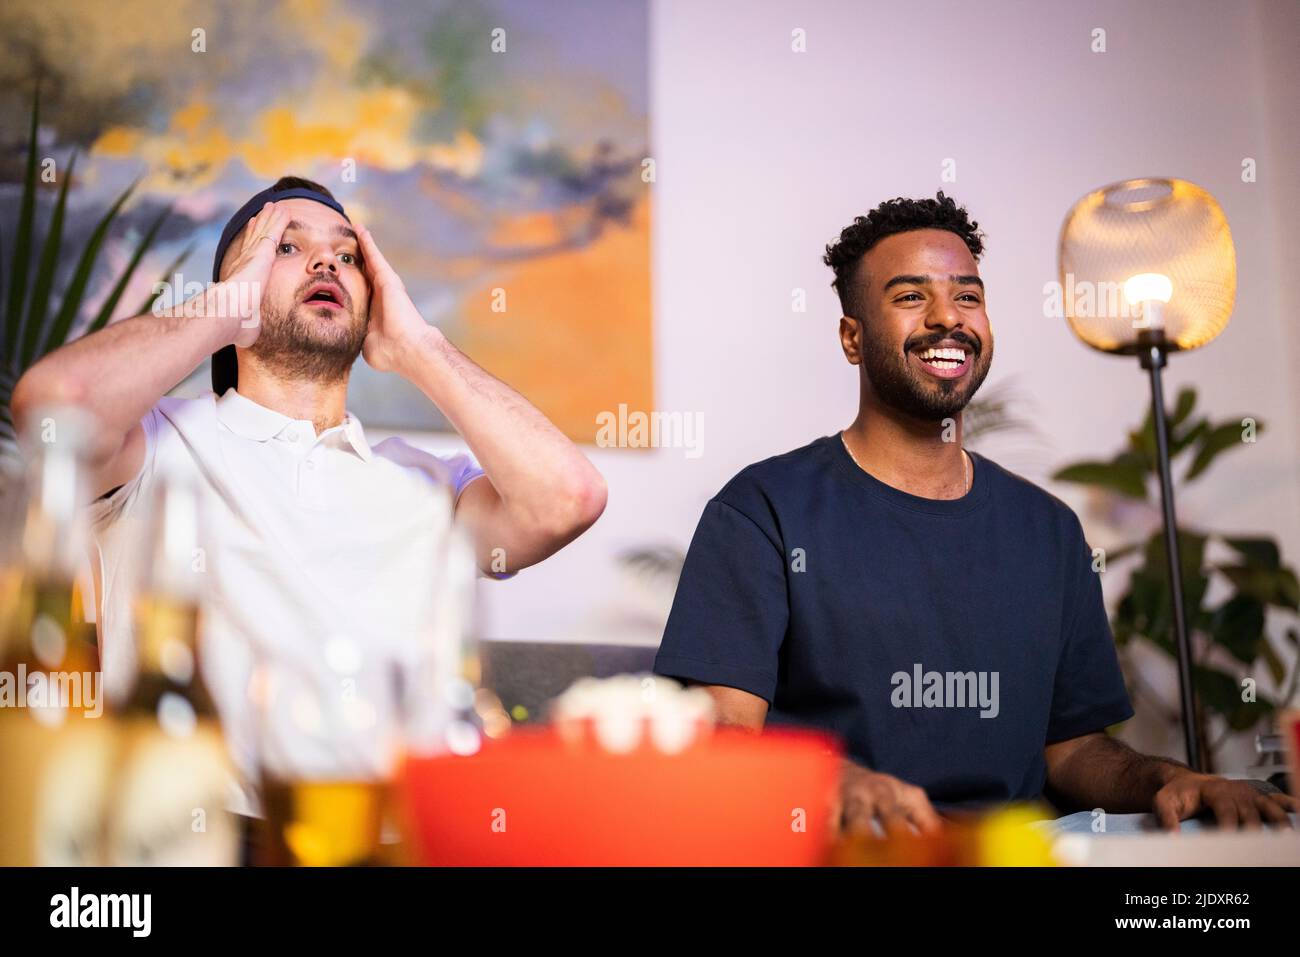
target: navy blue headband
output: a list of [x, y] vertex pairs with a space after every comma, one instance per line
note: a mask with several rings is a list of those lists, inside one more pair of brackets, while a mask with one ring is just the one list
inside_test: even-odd
[[258, 193], [245, 203], [230, 219], [223, 230], [215, 252], [212, 278], [214, 282], [219, 280], [220, 267], [227, 249], [236, 236], [250, 220], [258, 214], [266, 203], [298, 198], [312, 200], [323, 204], [333, 209], [350, 222], [341, 204], [329, 196], [314, 190], [305, 188], [296, 188], [278, 191], [269, 188]]
[[[258, 193], [245, 203], [230, 219], [223, 230], [214, 255], [212, 278], [214, 282], [219, 281], [220, 267], [227, 249], [235, 237], [266, 203], [290, 199], [307, 199], [319, 202], [333, 209], [350, 222], [341, 204], [329, 196], [311, 189], [295, 188], [276, 192], [269, 188]], [[234, 345], [224, 347], [212, 356], [211, 368], [213, 391], [219, 396], [230, 388], [237, 386], [237, 357]]]

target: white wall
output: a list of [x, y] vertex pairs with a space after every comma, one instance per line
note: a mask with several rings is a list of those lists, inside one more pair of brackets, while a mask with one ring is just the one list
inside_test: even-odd
[[[1187, 521], [1279, 535], [1293, 561], [1300, 560], [1300, 337], [1293, 309], [1294, 252], [1286, 234], [1297, 201], [1295, 125], [1287, 112], [1296, 90], [1296, 4], [1176, 0], [1140, 3], [698, 3], [663, 0], [652, 14], [652, 139], [657, 166], [654, 245], [657, 407], [703, 415], [704, 455], [688, 460], [681, 450], [594, 450], [592, 456], [611, 484], [608, 512], [591, 532], [550, 561], [490, 590], [492, 633], [506, 638], [561, 639], [619, 587], [610, 556], [621, 547], [656, 540], [686, 544], [705, 501], [741, 466], [841, 428], [855, 415], [855, 375], [840, 354], [835, 333], [838, 311], [820, 251], [853, 216], [894, 195], [931, 195], [941, 187], [967, 205], [989, 236], [983, 270], [998, 352], [987, 387], [1010, 376], [1029, 399], [1046, 446], [1022, 472], [1037, 481], [1061, 462], [1112, 452], [1147, 404], [1146, 386], [1135, 362], [1085, 350], [1061, 321], [1043, 318], [1043, 284], [1055, 278], [1057, 232], [1066, 209], [1088, 189], [1118, 179], [1151, 173], [1185, 177], [1211, 190], [1226, 210], [1238, 248], [1239, 289], [1236, 313], [1224, 336], [1199, 353], [1174, 358], [1168, 388], [1191, 382], [1218, 418], [1253, 412], [1269, 425], [1259, 443], [1231, 454], [1179, 503]], [[1240, 182], [1241, 159], [1259, 161], [1258, 183]], [[1107, 53], [1089, 52], [1093, 27], [1107, 30]], [[791, 289], [808, 290], [808, 312], [791, 312]], [[807, 30], [807, 53], [790, 51], [793, 28]], [[944, 158], [957, 160], [957, 183], [939, 180]], [[1080, 502], [1074, 488], [1053, 488], [1070, 502]]]

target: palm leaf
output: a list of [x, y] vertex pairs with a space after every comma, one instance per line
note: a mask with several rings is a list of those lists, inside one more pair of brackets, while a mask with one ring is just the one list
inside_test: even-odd
[[[13, 352], [8, 349], [6, 344], [7, 330], [0, 334], [0, 370], [7, 368], [13, 356]], [[3, 233], [0, 231], [0, 303], [4, 302], [3, 285], [4, 280], [3, 259]], [[3, 322], [4, 316], [0, 312], [0, 326]]]
[[19, 216], [15, 234], [7, 307], [4, 319], [6, 356], [13, 360], [17, 354], [22, 311], [25, 298], [30, 258], [31, 237], [33, 226], [36, 185], [36, 142], [39, 107], [39, 85], [34, 97], [28, 144], [28, 158], [20, 204]]
[[170, 213], [169, 206], [152, 223], [137, 247], [131, 259], [95, 318], [84, 333], [88, 335], [101, 329], [107, 324], [133, 275], [152, 243], [163, 222]]
[[[191, 254], [195, 247], [193, 243], [184, 249], [166, 268], [160, 277], [159, 284], [167, 284], [180, 266]], [[152, 292], [132, 315], [141, 315], [151, 312], [160, 295]]]
[[119, 197], [103, 216], [88, 240], [65, 292], [59, 311], [50, 328], [47, 338], [39, 345], [39, 356], [64, 344], [74, 321], [80, 310], [86, 287], [110, 225], [139, 182], [135, 180]]
[[38, 267], [36, 279], [28, 305], [24, 327], [21, 360], [21, 367], [25, 368], [32, 365], [45, 332], [46, 313], [55, 274], [60, 256], [67, 195], [76, 159], [74, 152], [64, 177], [48, 228]]
[[[63, 251], [63, 233], [68, 194], [76, 161], [75, 152], [70, 160], [53, 209], [34, 278], [31, 283], [34, 224], [37, 201], [37, 134], [39, 123], [39, 86], [33, 100], [26, 170], [20, 201], [7, 290], [0, 283], [0, 297], [3, 301], [3, 350], [0, 354], [0, 457], [15, 452], [16, 430], [10, 403], [19, 376], [39, 357], [73, 339], [73, 327], [82, 309], [86, 290], [113, 223], [139, 182], [132, 183], [102, 216], [87, 241], [63, 291], [57, 313], [50, 314], [50, 302]], [[88, 332], [98, 331], [109, 321], [124, 291], [170, 213], [167, 208], [152, 222], [137, 246], [124, 272], [118, 277], [109, 296], [89, 326]], [[169, 273], [191, 252], [192, 246], [169, 269]]]
[[17, 439], [17, 431], [10, 408], [10, 399], [17, 380], [16, 374], [0, 363], [0, 454], [3, 454], [5, 443], [14, 443]]

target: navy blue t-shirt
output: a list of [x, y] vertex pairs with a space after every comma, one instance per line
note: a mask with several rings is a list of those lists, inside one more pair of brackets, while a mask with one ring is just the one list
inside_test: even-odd
[[962, 806], [1038, 797], [1045, 783], [1044, 745], [1106, 728], [1133, 716], [1089, 549], [1076, 514], [1059, 499], [974, 452], [972, 490], [957, 500], [931, 500], [890, 487], [855, 465], [837, 434], [745, 468], [707, 504], [689, 550], [654, 670], [690, 682], [738, 687], [770, 702], [769, 722], [814, 725], [839, 735], [849, 754], [867, 766], [923, 787], [937, 806]]

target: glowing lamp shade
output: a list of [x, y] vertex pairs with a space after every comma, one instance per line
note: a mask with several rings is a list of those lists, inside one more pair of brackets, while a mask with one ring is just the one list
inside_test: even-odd
[[1195, 349], [1214, 339], [1228, 323], [1236, 299], [1236, 262], [1230, 230], [1222, 209], [1207, 191], [1187, 181], [1160, 177], [1122, 181], [1093, 191], [1078, 201], [1066, 216], [1060, 236], [1059, 265], [1065, 315], [1074, 333], [1088, 346], [1110, 353], [1135, 354], [1156, 339], [1165, 352]]

